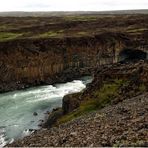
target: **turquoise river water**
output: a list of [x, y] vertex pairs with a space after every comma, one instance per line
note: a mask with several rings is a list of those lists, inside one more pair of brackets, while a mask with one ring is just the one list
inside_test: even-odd
[[[0, 94], [0, 147], [2, 147], [8, 143], [12, 142], [16, 139], [21, 138], [28, 135], [33, 131], [28, 129], [38, 130], [41, 127], [37, 126], [41, 123], [41, 120], [44, 120], [46, 115], [47, 111], [51, 111], [52, 109], [57, 107], [61, 107], [62, 103], [62, 98], [67, 94], [78, 92], [79, 92], [85, 88], [87, 84], [91, 82], [93, 78], [89, 77], [83, 77], [83, 78], [69, 82], [60, 84], [41, 86], [31, 88], [23, 90], [16, 91], [5, 93]], [[34, 117], [34, 112], [35, 112], [39, 115], [35, 116]]]

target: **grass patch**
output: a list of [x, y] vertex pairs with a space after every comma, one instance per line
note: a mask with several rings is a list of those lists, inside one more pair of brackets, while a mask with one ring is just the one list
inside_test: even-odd
[[60, 30], [56, 32], [60, 33], [63, 33], [65, 31], [63, 30]]
[[7, 26], [5, 25], [0, 25], [0, 30], [8, 29], [7, 28]]
[[146, 90], [146, 86], [142, 83], [139, 87], [139, 91], [141, 92], [145, 92]]
[[0, 32], [7, 32], [7, 30], [15, 28], [15, 26], [14, 28], [11, 24], [7, 23], [9, 24], [5, 23], [7, 24], [0, 24]]
[[146, 28], [138, 28], [136, 29], [132, 29], [126, 31], [129, 33], [138, 33], [143, 32], [147, 30]]
[[90, 98], [87, 98], [87, 101], [83, 102], [82, 103], [78, 109], [77, 110], [70, 113], [64, 116], [59, 119], [58, 124], [61, 124], [71, 120], [82, 115], [86, 114], [86, 113], [100, 109], [104, 107], [108, 104], [110, 104], [112, 100], [116, 98], [118, 95], [118, 90], [120, 86], [122, 86], [127, 83], [126, 81], [122, 80], [115, 80], [112, 82], [108, 82], [104, 83], [104, 85], [100, 88], [102, 89], [99, 89], [93, 92], [92, 96], [94, 97]]
[[38, 35], [41, 37], [54, 37], [58, 35], [58, 33], [56, 32], [51, 31]]
[[65, 18], [65, 20], [74, 21], [93, 21], [97, 20], [97, 17], [95, 16], [65, 16], [64, 20]]
[[0, 32], [0, 39], [1, 43], [3, 41], [11, 40], [21, 36], [23, 35], [21, 33], [17, 33], [5, 32]]
[[64, 30], [60, 30], [56, 31], [50, 31], [37, 35], [32, 37], [38, 38], [42, 38], [55, 37], [59, 37], [63, 35]]
[[86, 35], [88, 33], [86, 32], [79, 32], [76, 34], [81, 35]]

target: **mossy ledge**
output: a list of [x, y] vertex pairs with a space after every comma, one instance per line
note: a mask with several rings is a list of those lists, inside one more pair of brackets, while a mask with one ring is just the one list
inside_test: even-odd
[[[57, 123], [58, 124], [64, 123], [69, 121], [78, 117], [86, 114], [93, 111], [100, 109], [104, 107], [112, 102], [114, 98], [118, 97], [118, 89], [127, 82], [121, 79], [117, 80], [116, 79], [111, 82], [104, 82], [103, 86], [101, 88], [94, 91], [93, 92], [91, 95], [92, 96], [88, 96], [84, 99], [86, 99], [86, 101], [82, 101], [82, 102], [77, 109], [65, 115], [58, 120]], [[74, 95], [73, 96], [74, 98]]]

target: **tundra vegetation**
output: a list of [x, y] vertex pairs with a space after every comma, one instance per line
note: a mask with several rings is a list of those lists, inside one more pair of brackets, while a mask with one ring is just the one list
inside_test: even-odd
[[0, 26], [0, 40], [1, 42], [9, 40], [23, 39], [30, 38], [30, 39], [37, 38], [54, 38], [75, 37], [81, 37], [92, 36], [100, 34], [106, 32], [116, 32], [125, 33], [128, 35], [139, 35], [147, 32], [148, 31], [148, 27], [146, 21], [148, 20], [148, 16], [146, 15], [121, 15], [123, 14], [117, 15], [113, 14], [99, 15], [95, 14], [85, 15], [80, 14], [74, 15], [70, 14], [72, 15], [70, 15], [42, 17], [35, 16], [37, 17], [1, 17]]

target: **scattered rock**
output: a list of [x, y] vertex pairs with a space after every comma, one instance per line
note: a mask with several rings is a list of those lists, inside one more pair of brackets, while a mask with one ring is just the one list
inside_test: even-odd
[[36, 112], [34, 112], [33, 115], [36, 116], [39, 114]]
[[69, 134], [72, 136], [76, 136], [75, 137], [77, 136], [77, 132], [73, 132]]
[[58, 111], [60, 108], [53, 108], [52, 112]]
[[34, 129], [29, 129], [30, 132], [34, 131]]

